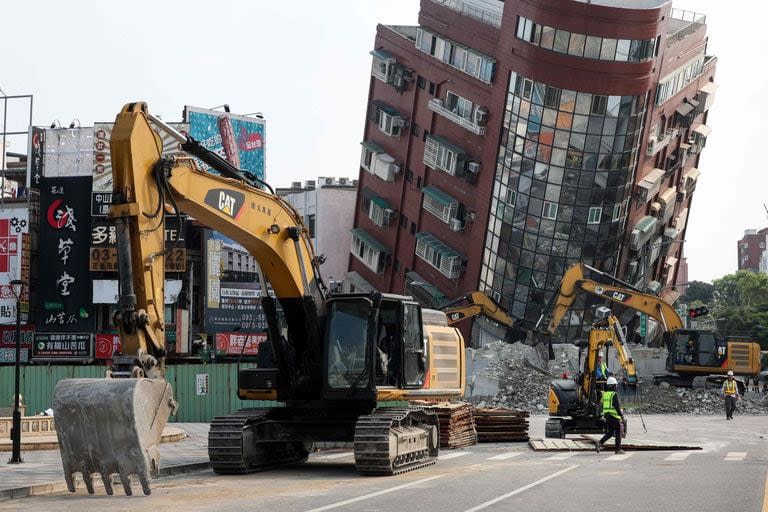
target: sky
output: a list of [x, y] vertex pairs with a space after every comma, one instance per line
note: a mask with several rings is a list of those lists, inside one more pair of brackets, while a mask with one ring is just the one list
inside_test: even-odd
[[[267, 179], [274, 187], [323, 176], [357, 178], [370, 75], [371, 57], [377, 23], [416, 25], [420, 0], [298, 0], [279, 2], [262, 0], [164, 1], [135, 0], [128, 2], [38, 0], [34, 2], [7, 2], [0, 25], [0, 87], [7, 95], [34, 94], [33, 125], [48, 125], [56, 119], [65, 127], [76, 118], [82, 126], [112, 120], [126, 101], [146, 100], [151, 111], [167, 121], [181, 121], [183, 106], [212, 107], [228, 103], [235, 114], [262, 112], [267, 121], [266, 150]], [[708, 53], [718, 56], [715, 80], [720, 86], [707, 124], [713, 128], [700, 162], [701, 175], [693, 199], [685, 247], [689, 265], [689, 279], [708, 281], [736, 270], [736, 245], [746, 229], [768, 227], [767, 200], [768, 173], [760, 171], [759, 157], [765, 153], [767, 77], [763, 69], [764, 49], [757, 35], [764, 32], [760, 15], [727, 2], [712, 0], [676, 0], [673, 6], [707, 14], [709, 41]], [[26, 107], [11, 106], [8, 128], [23, 121]], [[13, 139], [9, 151], [26, 152], [26, 141]]]

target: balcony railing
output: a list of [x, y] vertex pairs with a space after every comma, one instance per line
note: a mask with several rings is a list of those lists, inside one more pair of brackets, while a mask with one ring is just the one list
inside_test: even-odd
[[677, 136], [679, 132], [677, 128], [673, 128], [667, 130], [659, 140], [655, 139], [652, 135], [649, 139], [647, 147], [647, 156], [654, 156], [665, 147], [668, 146], [672, 139]]
[[[458, 0], [432, 0], [432, 2], [442, 5], [450, 9], [497, 28], [501, 28], [502, 16], [501, 12], [496, 12], [473, 5], [473, 2]], [[503, 6], [504, 3], [499, 4]]]
[[431, 98], [428, 103], [428, 108], [434, 112], [448, 119], [477, 135], [486, 135], [486, 127], [478, 125], [471, 120], [453, 112], [445, 106], [443, 100], [436, 98]]

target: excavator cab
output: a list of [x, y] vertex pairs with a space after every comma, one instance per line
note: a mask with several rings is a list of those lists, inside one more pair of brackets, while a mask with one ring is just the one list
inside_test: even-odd
[[372, 300], [363, 296], [354, 296], [350, 297], [336, 297], [330, 300], [327, 311], [324, 364], [324, 395], [329, 398], [349, 399], [353, 397], [375, 401], [375, 394], [373, 364], [374, 358], [373, 349], [374, 323], [372, 319], [374, 312], [374, 304]]

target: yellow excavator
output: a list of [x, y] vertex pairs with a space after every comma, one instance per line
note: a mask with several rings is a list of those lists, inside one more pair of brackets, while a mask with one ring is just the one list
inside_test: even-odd
[[[666, 363], [667, 375], [653, 377], [656, 383], [665, 382], [680, 386], [698, 386], [703, 381], [719, 385], [729, 370], [738, 375], [757, 375], [760, 369], [760, 346], [757, 342], [728, 339], [719, 341], [711, 331], [686, 330], [680, 317], [671, 305], [657, 296], [648, 294], [625, 282], [582, 263], [573, 264], [565, 273], [551, 307], [551, 317], [544, 331], [535, 330], [537, 336], [551, 337], [572, 305], [579, 293], [588, 293], [648, 315], [661, 325], [669, 355]], [[549, 412], [552, 417], [547, 423], [546, 430], [547, 437], [561, 437], [570, 432], [575, 433], [597, 432], [602, 430], [602, 423], [597, 406], [594, 384], [596, 353], [609, 344], [616, 349], [619, 362], [629, 385], [637, 385], [635, 366], [626, 344], [626, 335], [617, 318], [610, 313], [606, 319], [596, 322], [589, 333], [588, 348], [583, 370], [574, 380], [558, 380], [551, 382], [549, 398]], [[585, 278], [585, 271], [596, 277], [601, 281]], [[545, 318], [542, 313], [538, 324]]]
[[[74, 474], [81, 473], [89, 493], [94, 493], [93, 476], [99, 472], [107, 493], [112, 494], [111, 475], [118, 473], [126, 494], [131, 494], [129, 475], [137, 475], [145, 494], [151, 493], [149, 479], [158, 474], [160, 434], [176, 406], [170, 384], [164, 379], [166, 351], [163, 314], [164, 256], [164, 226], [166, 211], [183, 212], [243, 245], [255, 257], [274, 294], [263, 293], [262, 302], [275, 355], [275, 368], [241, 368], [238, 377], [238, 398], [245, 400], [276, 400], [276, 408], [244, 409], [213, 420], [207, 442], [212, 469], [218, 473], [244, 473], [305, 461], [313, 442], [353, 442], [356, 469], [365, 475], [393, 475], [435, 463], [439, 451], [437, 415], [418, 407], [382, 407], [382, 401], [445, 400], [463, 396], [465, 379], [463, 338], [440, 311], [422, 309], [411, 297], [386, 294], [327, 294], [307, 230], [298, 214], [263, 181], [235, 167], [193, 139], [180, 134], [149, 113], [146, 103], [129, 103], [117, 115], [110, 145], [114, 176], [114, 199], [109, 214], [117, 230], [120, 297], [115, 319], [123, 351], [114, 357], [111, 379], [62, 379], [54, 390], [54, 408], [65, 478], [70, 491], [75, 491]], [[161, 158], [162, 143], [152, 124], [178, 139], [184, 150], [218, 171], [220, 175], [199, 171], [191, 157]]]
[[446, 314], [449, 325], [453, 325], [467, 319], [481, 315], [499, 324], [507, 327], [505, 341], [511, 343], [524, 340], [527, 332], [522, 329], [522, 322], [512, 317], [495, 301], [485, 293], [480, 291], [473, 291], [462, 296], [441, 306], [440, 310]]

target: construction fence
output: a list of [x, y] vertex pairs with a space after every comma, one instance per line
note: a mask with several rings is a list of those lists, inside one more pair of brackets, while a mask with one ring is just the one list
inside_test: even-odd
[[[237, 398], [237, 364], [212, 364], [172, 365], [167, 367], [166, 377], [173, 387], [175, 398], [179, 404], [179, 412], [169, 421], [182, 422], [210, 422], [215, 416], [227, 414], [241, 408], [270, 406], [276, 403], [267, 401], [245, 401]], [[53, 394], [57, 381], [68, 378], [101, 378], [104, 374], [105, 366], [70, 365], [62, 366], [22, 366], [20, 376], [20, 392], [28, 416], [39, 414], [52, 407]], [[14, 366], [1, 366], [0, 371], [0, 408], [12, 407], [14, 388]], [[240, 364], [241, 369], [252, 365]]]

